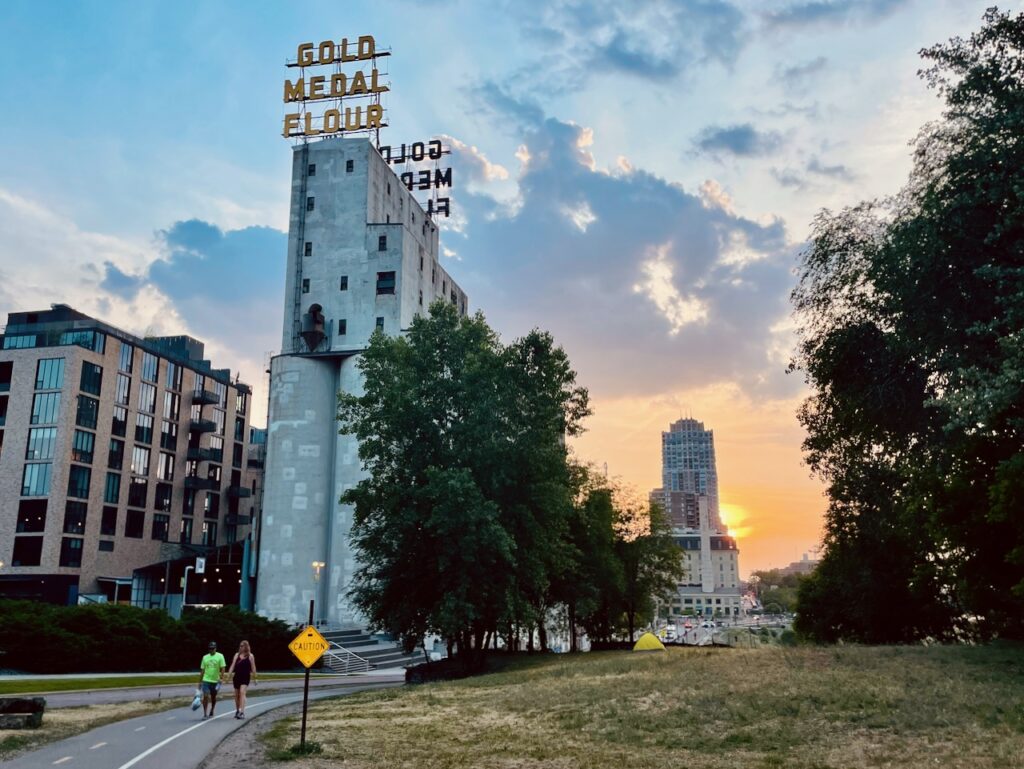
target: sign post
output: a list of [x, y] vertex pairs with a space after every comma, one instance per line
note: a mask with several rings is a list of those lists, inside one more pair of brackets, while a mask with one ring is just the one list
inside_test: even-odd
[[314, 601], [311, 598], [309, 608], [309, 623], [287, 646], [306, 668], [304, 684], [302, 719], [300, 742], [300, 750], [305, 750], [305, 741], [307, 717], [310, 668], [323, 654], [330, 645], [313, 625], [314, 609]]

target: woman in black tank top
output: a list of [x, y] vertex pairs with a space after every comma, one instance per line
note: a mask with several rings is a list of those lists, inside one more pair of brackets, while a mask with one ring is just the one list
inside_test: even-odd
[[236, 712], [235, 718], [244, 718], [244, 712], [246, 701], [246, 692], [249, 685], [256, 682], [256, 669], [254, 656], [251, 651], [248, 641], [243, 640], [229, 667], [228, 674], [233, 674], [233, 684], [235, 695]]

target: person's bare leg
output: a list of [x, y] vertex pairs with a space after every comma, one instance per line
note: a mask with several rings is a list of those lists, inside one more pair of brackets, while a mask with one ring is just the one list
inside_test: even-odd
[[234, 690], [234, 699], [236, 707], [236, 716], [242, 709], [242, 696], [240, 688], [236, 687]]
[[240, 713], [244, 716], [246, 701], [247, 689], [247, 685], [243, 685], [239, 687]]
[[216, 690], [211, 692], [210, 697], [211, 701], [209, 715], [212, 719], [213, 716], [217, 698]]

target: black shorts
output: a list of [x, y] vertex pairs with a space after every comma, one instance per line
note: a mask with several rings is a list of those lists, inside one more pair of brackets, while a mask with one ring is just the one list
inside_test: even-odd
[[241, 677], [236, 677], [233, 681], [233, 685], [235, 689], [239, 689], [242, 686], [248, 686], [250, 683], [250, 677], [239, 678]]

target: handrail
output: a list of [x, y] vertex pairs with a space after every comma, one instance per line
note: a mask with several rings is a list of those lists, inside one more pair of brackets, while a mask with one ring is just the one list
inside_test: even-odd
[[333, 672], [344, 675], [361, 672], [367, 672], [376, 667], [374, 664], [332, 641], [328, 641], [330, 648], [323, 654], [324, 666]]

